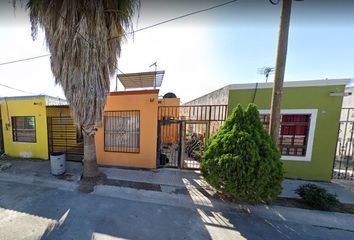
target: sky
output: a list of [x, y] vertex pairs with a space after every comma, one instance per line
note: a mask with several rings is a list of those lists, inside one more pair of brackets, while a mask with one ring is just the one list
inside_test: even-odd
[[[165, 77], [159, 94], [163, 95], [168, 92], [174, 92], [183, 103], [230, 84], [264, 82], [266, 77], [258, 73], [258, 68], [275, 66], [280, 14], [280, 4], [274, 6], [267, 0], [240, 0], [228, 5], [171, 22], [136, 33], [123, 43], [121, 55], [118, 61], [118, 66], [124, 73], [153, 71], [152, 63], [157, 62], [158, 70], [165, 70]], [[305, 0], [303, 1], [293, 1], [285, 76], [285, 81], [354, 78], [354, 1], [346, 0]], [[0, 63], [47, 54], [44, 35], [41, 31], [36, 41], [32, 40], [28, 13], [19, 3], [14, 11], [10, 0], [0, 2]], [[0, 97], [35, 94], [43, 94], [60, 97], [64, 97], [61, 87], [56, 85], [50, 68], [49, 57], [0, 66], [0, 83], [23, 91], [14, 90], [0, 85]], [[139, 18], [134, 18], [134, 28], [139, 29], [171, 18], [226, 2], [228, 0], [197, 0], [193, 1], [181, 0], [142, 0]], [[115, 77], [111, 76], [111, 90], [115, 90], [116, 84]], [[125, 90], [120, 83], [117, 90]], [[268, 79], [273, 82], [273, 74]]]

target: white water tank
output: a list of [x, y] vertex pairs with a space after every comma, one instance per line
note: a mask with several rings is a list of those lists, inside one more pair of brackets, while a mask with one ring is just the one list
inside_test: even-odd
[[65, 171], [65, 153], [61, 152], [54, 152], [50, 154], [51, 172], [54, 175], [62, 175]]

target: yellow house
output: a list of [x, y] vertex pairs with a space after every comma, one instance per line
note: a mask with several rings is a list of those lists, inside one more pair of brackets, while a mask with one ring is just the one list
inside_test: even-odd
[[29, 158], [48, 159], [48, 146], [47, 123], [47, 119], [46, 106], [66, 102], [63, 100], [43, 95], [39, 95], [35, 96], [7, 97], [0, 98], [2, 125], [2, 133], [4, 149], [4, 153], [10, 156], [14, 157]]

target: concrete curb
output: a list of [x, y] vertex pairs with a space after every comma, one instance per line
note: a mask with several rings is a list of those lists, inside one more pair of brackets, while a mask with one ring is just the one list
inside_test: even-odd
[[[301, 224], [305, 224], [333, 229], [339, 229], [354, 232], [354, 215], [341, 213], [320, 211], [278, 206], [238, 204], [230, 203], [215, 199], [208, 198], [200, 193], [191, 191], [188, 195], [146, 190], [105, 185], [98, 185], [91, 194], [99, 196], [117, 198], [128, 200], [157, 204], [187, 208], [199, 209], [203, 209], [216, 212], [221, 211], [230, 213], [247, 214], [256, 216], [261, 218], [285, 222], [291, 222]], [[17, 175], [4, 173], [0, 173], [0, 181], [32, 185], [43, 187], [54, 188], [66, 191], [77, 191], [80, 183], [76, 181], [72, 182], [62, 180], [52, 180], [41, 177]]]
[[0, 173], [0, 181], [10, 182], [14, 182], [16, 183], [33, 185], [43, 187], [55, 188], [66, 191], [74, 191], [78, 190], [79, 184], [79, 182], [75, 182], [75, 181], [70, 182], [65, 180], [59, 180], [61, 179], [55, 180], [48, 179], [41, 177], [27, 176], [21, 175], [17, 175], [5, 173]]
[[255, 215], [261, 218], [287, 222], [291, 222], [301, 224], [305, 224], [333, 229], [339, 229], [354, 232], [354, 215], [350, 214], [302, 209], [277, 206], [258, 205], [236, 204], [223, 202], [219, 200], [215, 200], [205, 199], [200, 196], [194, 196], [179, 194], [141, 190], [111, 186], [98, 185], [100, 186], [96, 186], [95, 191], [90, 194], [136, 201], [147, 202], [151, 203], [188, 208], [198, 208], [213, 211], [220, 211], [232, 213], [250, 214]]

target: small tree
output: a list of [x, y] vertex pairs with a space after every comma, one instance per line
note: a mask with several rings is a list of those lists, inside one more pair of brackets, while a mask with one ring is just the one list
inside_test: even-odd
[[224, 124], [214, 136], [209, 140], [206, 151], [203, 157], [201, 168], [204, 179], [218, 190], [223, 192], [227, 196], [236, 199], [254, 202], [261, 201], [270, 201], [280, 193], [281, 189], [281, 183], [283, 179], [283, 169], [279, 151], [260, 121], [259, 114], [256, 105], [250, 103], [245, 112], [239, 104], [233, 111]]

